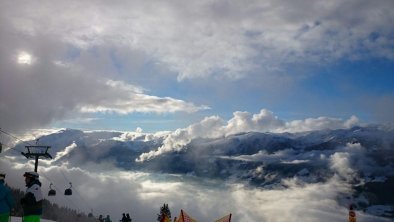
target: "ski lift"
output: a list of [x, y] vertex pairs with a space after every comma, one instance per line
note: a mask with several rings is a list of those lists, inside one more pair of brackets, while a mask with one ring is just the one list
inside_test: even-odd
[[56, 194], [56, 190], [52, 189], [52, 185], [54, 184], [50, 183], [50, 189], [48, 193], [48, 196], [55, 196]]
[[70, 184], [70, 188], [66, 189], [64, 193], [64, 195], [68, 196], [72, 195], [72, 189], [71, 191], [72, 185], [71, 181], [69, 184]]
[[48, 151], [51, 147], [50, 146], [36, 145], [25, 146], [26, 150], [27, 148], [27, 153], [23, 152], [20, 153], [28, 159], [35, 159], [34, 173], [38, 171], [38, 161], [40, 157], [43, 157], [48, 159], [52, 159], [52, 157], [48, 152]]

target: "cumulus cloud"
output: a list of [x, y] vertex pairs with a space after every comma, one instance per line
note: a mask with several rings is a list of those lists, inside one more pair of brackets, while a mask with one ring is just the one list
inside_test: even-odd
[[310, 118], [303, 120], [295, 120], [287, 122], [278, 118], [273, 112], [263, 108], [258, 114], [251, 114], [247, 112], [242, 112], [238, 111], [233, 113], [233, 117], [229, 120], [227, 122], [218, 116], [213, 116], [205, 118], [200, 122], [191, 125], [186, 128], [178, 129], [167, 136], [163, 143], [163, 145], [156, 150], [141, 154], [137, 161], [144, 161], [167, 152], [178, 151], [182, 150], [192, 139], [199, 138], [215, 138], [224, 137], [233, 134], [252, 131], [257, 132], [302, 132], [315, 130], [334, 129], [349, 128], [356, 125], [358, 122], [358, 117], [352, 116], [348, 120], [326, 117]]
[[348, 153], [342, 153], [338, 152], [338, 153], [333, 154], [330, 159], [331, 163], [332, 163], [331, 167], [341, 176], [349, 180], [353, 178], [354, 178], [355, 171], [352, 168], [349, 161], [350, 154]]
[[329, 129], [350, 128], [358, 124], [359, 124], [359, 120], [356, 116], [352, 116], [347, 120], [343, 121], [342, 119], [326, 117], [310, 118], [309, 118], [302, 120], [296, 120], [288, 122], [282, 131], [293, 132], [312, 131], [316, 130]]
[[378, 175], [384, 172], [391, 172], [392, 170], [389, 166], [381, 165], [377, 164], [370, 156], [365, 148], [359, 143], [347, 143], [344, 147], [339, 147], [330, 154], [329, 157], [330, 168], [338, 175], [343, 179], [347, 181], [354, 181], [355, 179], [359, 179], [360, 174], [365, 176]]
[[54, 161], [58, 160], [63, 157], [70, 153], [71, 152], [76, 148], [77, 148], [77, 146], [75, 142], [72, 143], [72, 144], [66, 147], [65, 147], [64, 151], [58, 152], [57, 153], [54, 159], [52, 160]]

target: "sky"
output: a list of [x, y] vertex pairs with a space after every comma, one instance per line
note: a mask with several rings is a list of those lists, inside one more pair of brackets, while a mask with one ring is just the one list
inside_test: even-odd
[[[144, 161], [167, 152], [177, 150], [195, 138], [223, 136], [246, 131], [296, 132], [329, 128], [345, 128], [364, 123], [394, 123], [394, 117], [394, 1], [390, 0], [314, 0], [252, 0], [248, 1], [216, 0], [187, 1], [183, 0], [141, 1], [68, 0], [44, 1], [0, 0], [0, 129], [15, 134], [35, 129], [49, 133], [51, 129], [68, 128], [88, 130], [110, 130], [154, 133], [169, 132], [161, 147], [140, 156], [137, 161]], [[86, 212], [92, 208], [98, 213], [118, 215], [131, 208], [136, 221], [153, 221], [162, 203], [168, 202], [175, 216], [182, 207], [197, 219], [212, 221], [230, 212], [234, 212], [234, 221], [278, 221], [277, 214], [287, 221], [299, 218], [312, 221], [340, 221], [348, 211], [333, 200], [339, 192], [350, 192], [347, 184], [335, 177], [326, 183], [301, 184], [293, 180], [285, 181], [290, 189], [278, 191], [245, 187], [241, 184], [222, 184], [216, 181], [194, 181], [191, 177], [123, 171], [106, 164], [84, 168], [49, 164], [40, 171], [46, 189], [49, 183], [45, 178], [50, 178], [57, 184], [67, 184], [62, 175], [72, 178], [75, 187], [84, 198], [74, 204], [87, 202], [91, 205], [77, 206], [63, 199], [57, 201]], [[31, 169], [31, 165], [14, 162], [11, 156], [0, 159], [1, 169], [7, 172], [8, 183], [16, 187], [25, 188], [19, 182], [24, 171]], [[332, 156], [332, 165], [339, 173], [346, 174], [349, 151], [342, 151]], [[360, 212], [360, 221], [379, 220]], [[65, 188], [58, 185], [58, 192]]]
[[18, 132], [40, 128], [73, 128], [93, 130], [141, 130], [145, 132], [156, 132], [184, 128], [205, 118], [217, 116], [226, 120], [232, 119], [236, 112], [258, 114], [263, 110], [268, 110], [285, 121], [303, 121], [309, 118], [333, 118], [345, 120], [355, 116], [363, 123], [393, 123], [394, 117], [391, 111], [394, 107], [394, 26], [394, 2], [390, 0], [368, 1], [310, 1], [304, 0], [286, 1], [157, 1], [19, 1], [0, 0], [0, 128], [9, 132]]

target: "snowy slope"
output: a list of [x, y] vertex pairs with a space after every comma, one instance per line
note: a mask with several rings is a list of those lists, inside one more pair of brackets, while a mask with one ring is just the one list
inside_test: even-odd
[[[11, 217], [11, 222], [22, 222], [22, 218], [20, 217]], [[55, 221], [42, 219], [39, 221], [44, 222], [53, 222]]]

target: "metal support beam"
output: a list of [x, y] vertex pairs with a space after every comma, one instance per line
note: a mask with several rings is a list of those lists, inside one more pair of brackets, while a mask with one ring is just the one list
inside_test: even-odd
[[35, 167], [34, 172], [37, 172], [38, 168], [38, 164], [39, 156], [37, 156], [39, 155], [35, 156]]
[[35, 164], [34, 171], [37, 172], [38, 172], [38, 161], [40, 157], [43, 157], [48, 159], [52, 159], [52, 157], [48, 152], [48, 148], [49, 150], [50, 146], [44, 146], [37, 145], [33, 146], [25, 146], [27, 150], [27, 153], [21, 152], [21, 154], [25, 156], [27, 159], [32, 158], [36, 159], [35, 160]]

